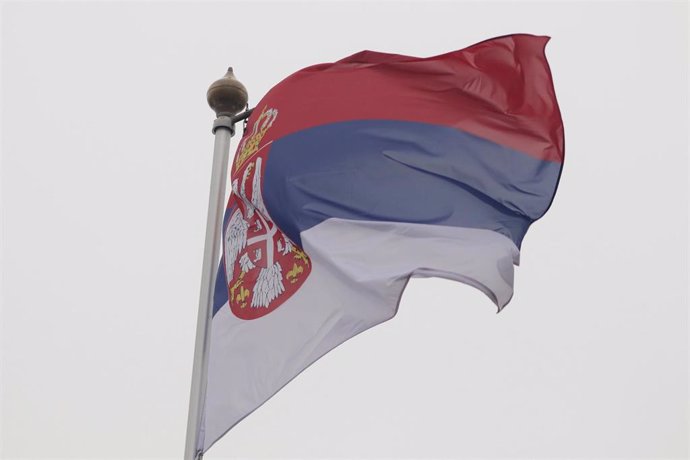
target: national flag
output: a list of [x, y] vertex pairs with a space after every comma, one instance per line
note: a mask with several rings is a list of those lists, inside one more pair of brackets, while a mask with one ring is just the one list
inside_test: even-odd
[[564, 154], [563, 126], [544, 49], [549, 38], [526, 35], [512, 35], [488, 40], [462, 50], [427, 58], [364, 51], [332, 63], [315, 65], [296, 72], [272, 88], [253, 111], [231, 167], [232, 194], [227, 205], [223, 230], [223, 253], [215, 289], [206, 394], [198, 450], [204, 451], [318, 358], [356, 334], [393, 317], [409, 278], [436, 276], [459, 281], [480, 289], [501, 310], [513, 296], [513, 265], [518, 265], [521, 243], [529, 226], [549, 209], [559, 180]]

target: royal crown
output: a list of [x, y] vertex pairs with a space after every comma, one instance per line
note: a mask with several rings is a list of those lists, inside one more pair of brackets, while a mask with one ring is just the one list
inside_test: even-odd
[[277, 109], [264, 107], [258, 118], [254, 123], [250, 135], [245, 138], [240, 145], [240, 151], [235, 161], [234, 169], [236, 171], [252, 156], [259, 150], [259, 145], [268, 129], [270, 128], [277, 117], [278, 113]]

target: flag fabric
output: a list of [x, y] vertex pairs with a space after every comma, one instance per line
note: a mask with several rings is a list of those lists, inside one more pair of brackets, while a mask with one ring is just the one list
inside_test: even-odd
[[217, 276], [211, 331], [206, 393], [198, 449], [205, 452], [214, 442], [322, 355], [355, 335], [394, 316], [409, 277], [443, 277], [471, 285], [483, 292], [501, 310], [513, 295], [513, 266], [518, 264], [521, 243], [530, 224], [542, 216], [550, 206], [559, 180], [564, 154], [563, 126], [544, 49], [549, 37], [511, 35], [488, 40], [462, 50], [427, 58], [364, 51], [333, 63], [314, 65], [292, 74], [269, 91], [252, 113], [230, 170], [232, 190], [224, 218], [222, 259]]

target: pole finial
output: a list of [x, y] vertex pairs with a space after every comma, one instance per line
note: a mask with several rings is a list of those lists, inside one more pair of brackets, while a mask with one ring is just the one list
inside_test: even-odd
[[232, 67], [229, 67], [225, 76], [211, 84], [207, 92], [207, 100], [209, 105], [216, 113], [217, 117], [226, 116], [231, 117], [242, 111], [246, 107], [248, 99], [248, 94], [244, 85], [235, 78]]

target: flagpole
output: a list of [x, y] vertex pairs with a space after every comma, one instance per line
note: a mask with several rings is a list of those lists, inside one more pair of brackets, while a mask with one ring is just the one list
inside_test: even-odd
[[202, 456], [199, 437], [206, 391], [209, 343], [209, 334], [211, 322], [213, 295], [216, 271], [218, 267], [220, 249], [230, 141], [235, 131], [235, 123], [248, 117], [251, 111], [240, 113], [247, 105], [248, 96], [246, 88], [234, 76], [232, 68], [229, 68], [225, 76], [212, 84], [208, 89], [207, 98], [209, 105], [215, 112], [217, 117], [214, 121], [212, 131], [215, 137], [203, 261], [193, 366], [184, 460], [199, 460]]

